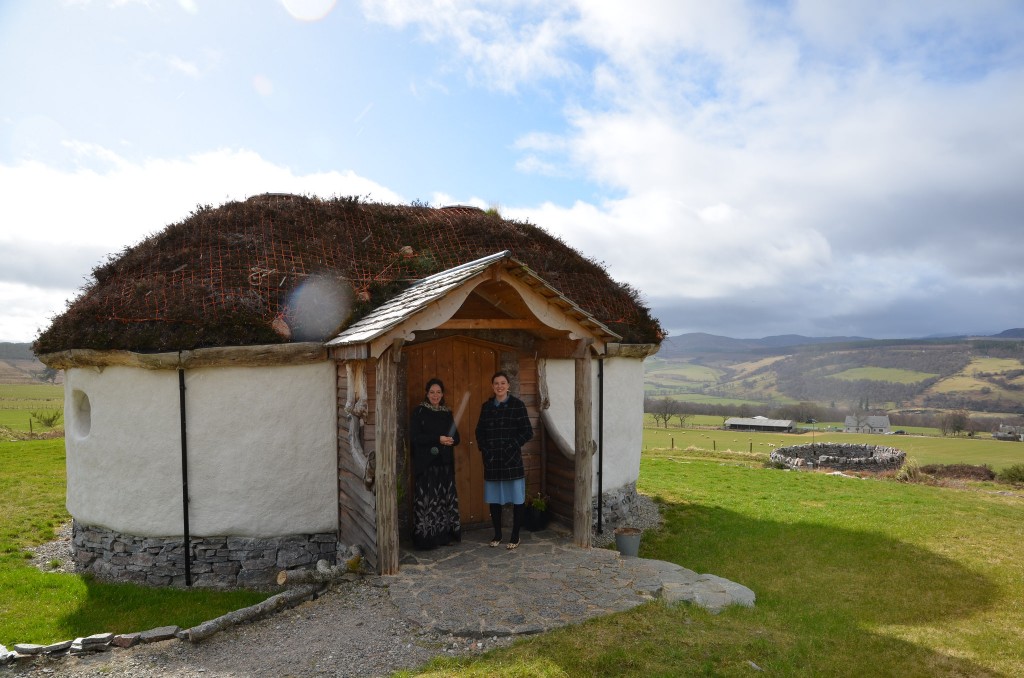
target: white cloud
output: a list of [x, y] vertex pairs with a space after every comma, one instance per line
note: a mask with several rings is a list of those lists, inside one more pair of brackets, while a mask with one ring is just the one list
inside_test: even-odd
[[176, 71], [193, 78], [197, 78], [201, 75], [197, 64], [174, 55], [166, 57], [166, 61], [171, 68]]
[[[528, 1], [496, 4], [482, 0], [425, 4], [395, 1], [363, 4], [371, 18], [399, 27], [415, 26], [426, 39], [442, 44], [451, 40], [470, 77], [490, 71], [506, 89], [523, 88], [553, 77], [563, 79], [568, 91], [578, 92], [582, 73], [590, 73], [590, 91], [564, 101], [565, 130], [524, 131], [515, 144], [518, 171], [546, 176], [582, 176], [623, 196], [601, 202], [515, 208], [511, 213], [547, 227], [587, 254], [608, 261], [610, 272], [666, 304], [720, 300], [733, 311], [753, 303], [775, 305], [799, 298], [819, 316], [864, 319], [909, 304], [976, 303], [974, 294], [1023, 292], [1024, 284], [1012, 258], [998, 253], [1018, 238], [1024, 207], [1018, 181], [1024, 170], [1024, 48], [1017, 37], [1024, 28], [1024, 14], [1015, 2], [870, 2], [842, 5], [803, 1], [790, 5], [672, 0], [625, 3], [564, 2], [541, 6]], [[508, 55], [523, 52], [522, 69]]]
[[565, 55], [567, 33], [573, 30], [571, 2], [540, 2], [533, 0], [363, 0], [362, 7], [368, 19], [399, 28], [415, 25], [427, 41], [442, 44], [453, 44], [458, 55], [470, 65], [469, 74], [476, 83], [502, 91], [515, 91], [520, 84], [543, 78], [563, 78], [578, 74], [577, 66]]
[[328, 197], [354, 195], [384, 202], [403, 202], [402, 196], [353, 172], [329, 172], [300, 175], [266, 160], [253, 151], [224, 149], [177, 159], [154, 159], [134, 164], [110, 150], [91, 144], [71, 142], [66, 144], [78, 154], [81, 166], [72, 172], [33, 162], [0, 166], [0, 201], [5, 205], [4, 222], [0, 230], [0, 304], [3, 308], [0, 341], [28, 341], [48, 318], [63, 309], [63, 301], [71, 297], [106, 254], [112, 254], [187, 216], [198, 204], [218, 204], [267, 192], [284, 192]]

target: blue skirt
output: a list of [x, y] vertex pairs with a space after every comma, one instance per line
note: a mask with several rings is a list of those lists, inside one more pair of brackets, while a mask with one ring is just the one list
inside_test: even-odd
[[513, 480], [497, 481], [485, 481], [484, 494], [485, 503], [502, 505], [507, 503], [518, 504], [525, 504], [525, 477]]

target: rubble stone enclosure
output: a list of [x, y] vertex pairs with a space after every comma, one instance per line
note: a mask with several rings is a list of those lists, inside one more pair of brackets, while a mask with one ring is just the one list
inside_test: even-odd
[[771, 461], [795, 469], [829, 468], [839, 470], [857, 470], [870, 471], [897, 470], [904, 464], [905, 452], [891, 447], [843, 443], [813, 443], [776, 449], [770, 456]]

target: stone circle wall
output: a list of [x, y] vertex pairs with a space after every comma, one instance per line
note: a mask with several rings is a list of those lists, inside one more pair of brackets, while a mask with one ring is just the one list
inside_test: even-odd
[[[334, 565], [338, 539], [335, 532], [265, 538], [239, 537], [195, 537], [190, 540], [192, 585], [197, 587], [227, 589], [240, 587], [253, 588], [274, 586], [279, 570], [312, 567], [321, 559]], [[181, 537], [144, 537], [129, 535], [99, 527], [84, 525], [74, 520], [72, 539], [72, 553], [77, 571], [91, 573], [101, 580], [134, 583], [153, 586], [185, 586], [184, 544]]]
[[840, 470], [858, 470], [875, 471], [899, 469], [903, 465], [906, 452], [890, 447], [843, 443], [813, 443], [776, 449], [769, 457], [772, 462], [782, 464], [790, 468], [830, 468]]

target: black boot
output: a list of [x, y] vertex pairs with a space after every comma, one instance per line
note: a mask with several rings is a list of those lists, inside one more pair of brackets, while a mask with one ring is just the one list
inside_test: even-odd
[[501, 525], [502, 515], [502, 505], [493, 503], [489, 505], [490, 513], [494, 530], [494, 535], [490, 544], [492, 547], [496, 546], [501, 542], [502, 536], [502, 529]]
[[519, 536], [525, 510], [525, 504], [513, 504], [513, 519], [512, 534], [507, 547], [510, 551], [518, 547], [520, 538]]

